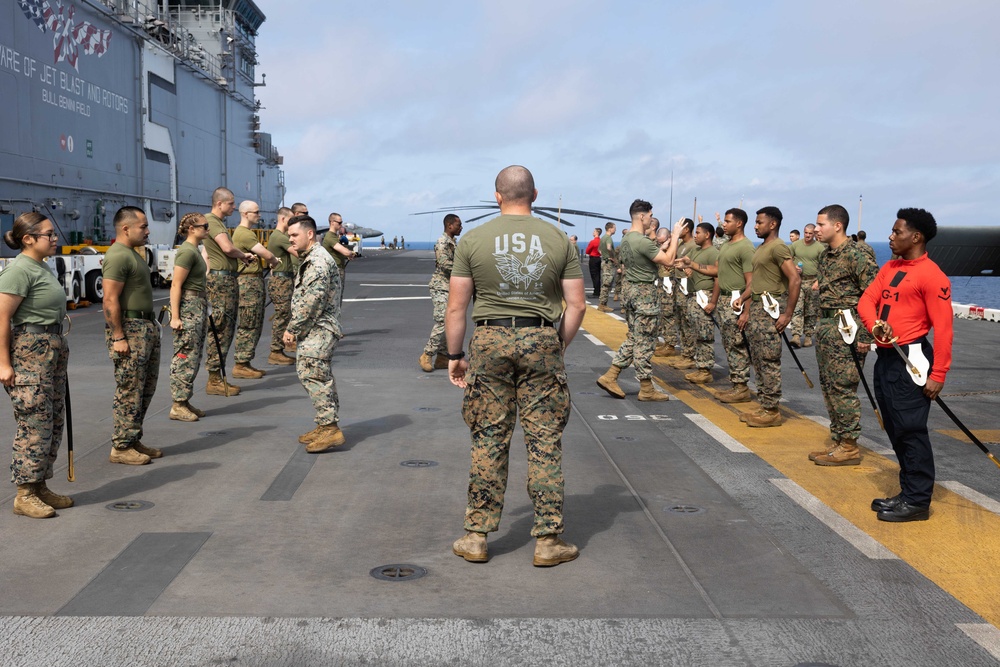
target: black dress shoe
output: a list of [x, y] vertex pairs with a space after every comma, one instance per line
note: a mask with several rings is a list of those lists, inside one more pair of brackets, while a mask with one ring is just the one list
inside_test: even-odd
[[876, 518], [881, 521], [896, 522], [902, 522], [922, 520], [927, 520], [929, 517], [929, 506], [922, 506], [912, 505], [904, 501], [900, 501], [894, 508], [886, 510], [879, 511]]
[[878, 512], [885, 510], [890, 510], [896, 507], [902, 500], [901, 494], [897, 494], [896, 496], [885, 498], [877, 498], [872, 500], [871, 507], [872, 511]]

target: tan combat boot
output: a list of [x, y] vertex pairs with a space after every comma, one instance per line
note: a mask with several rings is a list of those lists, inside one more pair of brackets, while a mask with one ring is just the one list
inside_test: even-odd
[[533, 565], [537, 567], [549, 567], [574, 560], [579, 556], [579, 550], [575, 545], [565, 542], [556, 535], [545, 535], [537, 538], [533, 561]]
[[205, 417], [206, 413], [202, 410], [199, 409], [194, 406], [188, 401], [183, 401], [184, 405], [193, 413], [200, 418]]
[[801, 346], [800, 336], [797, 334], [793, 335], [789, 341], [789, 345], [795, 348], [800, 348]]
[[662, 343], [664, 344], [657, 345], [654, 350], [654, 357], [672, 357], [678, 355], [673, 346], [666, 343]]
[[613, 312], [613, 309], [611, 308], [606, 305], [599, 305], [597, 309], [600, 312], [608, 313]]
[[421, 369], [425, 372], [433, 372], [434, 368], [433, 362], [428, 354], [422, 353], [419, 358], [418, 362]]
[[344, 444], [345, 442], [345, 436], [337, 424], [319, 425], [316, 433], [311, 442], [306, 445], [306, 451], [309, 453], [319, 453]]
[[694, 360], [688, 357], [680, 356], [669, 360], [665, 363], [675, 368], [681, 370], [688, 370], [696, 367]]
[[617, 383], [617, 379], [622, 369], [617, 366], [612, 364], [606, 373], [596, 380], [598, 385], [613, 397], [621, 399], [625, 399], [625, 393]]
[[805, 336], [802, 342], [802, 347], [804, 348], [813, 346], [812, 345], [812, 338], [809, 336]]
[[254, 368], [250, 363], [235, 363], [232, 374], [234, 378], [245, 379], [258, 379], [263, 377], [266, 373], [262, 370]]
[[206, 390], [207, 395], [231, 396], [235, 396], [239, 395], [241, 388], [228, 382], [224, 382], [220, 372], [210, 372]]
[[833, 440], [829, 436], [823, 444], [824, 449], [813, 451], [808, 454], [808, 459], [811, 461], [815, 461], [817, 457], [824, 456], [833, 452], [839, 445], [839, 443]]
[[285, 351], [288, 352], [293, 352], [297, 351], [297, 341], [293, 341], [292, 343], [285, 345]]
[[651, 379], [645, 379], [640, 381], [640, 390], [638, 394], [638, 401], [669, 401], [669, 396], [656, 390]]
[[711, 383], [714, 378], [709, 370], [699, 369], [684, 375], [685, 379], [690, 382], [698, 384], [704, 384]]
[[777, 408], [773, 409], [767, 409], [762, 407], [758, 411], [748, 414], [745, 421], [748, 426], [757, 428], [781, 426], [783, 421], [780, 412]]
[[460, 538], [453, 543], [453, 553], [458, 556], [462, 557], [469, 562], [485, 562], [488, 560], [487, 541], [486, 535], [482, 533], [468, 531], [466, 535]]
[[619, 295], [617, 294], [616, 293], [613, 297], [613, 301], [616, 302], [620, 301], [619, 300]]
[[33, 518], [47, 518], [55, 516], [55, 510], [41, 499], [37, 493], [37, 483], [17, 484], [17, 494], [14, 501], [13, 508], [13, 513], [17, 515], [21, 515]]
[[281, 351], [272, 351], [269, 355], [267, 361], [269, 364], [276, 365], [295, 365], [295, 359], [286, 355]]
[[310, 431], [299, 436], [297, 441], [302, 444], [307, 444], [311, 443], [316, 436], [321, 427], [317, 425], [317, 427]]
[[117, 463], [129, 465], [144, 465], [150, 463], [151, 460], [149, 456], [140, 452], [133, 448], [121, 450], [113, 447], [109, 459], [111, 463]]
[[142, 442], [137, 442], [132, 446], [138, 452], [147, 456], [151, 459], [163, 458], [163, 453], [161, 449], [145, 446]]
[[723, 403], [728, 404], [747, 402], [751, 401], [751, 395], [748, 387], [746, 383], [736, 383], [732, 389], [717, 396], [718, 400]]
[[169, 419], [187, 422], [194, 422], [199, 420], [198, 415], [191, 411], [184, 402], [176, 402], [175, 400], [169, 412]]
[[859, 465], [861, 462], [861, 453], [855, 439], [843, 438], [837, 448], [828, 453], [817, 457], [813, 460], [817, 465], [824, 466], [840, 466]]
[[438, 353], [435, 359], [433, 368], [437, 370], [448, 369], [449, 365], [449, 360], [447, 355], [440, 353]]
[[43, 481], [36, 484], [35, 492], [42, 502], [56, 510], [69, 508], [73, 506], [74, 502], [71, 497], [55, 493], [47, 487], [46, 482]]

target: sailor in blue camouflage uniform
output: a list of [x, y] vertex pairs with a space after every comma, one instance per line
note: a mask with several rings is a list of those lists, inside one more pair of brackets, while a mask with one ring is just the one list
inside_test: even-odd
[[[465, 389], [463, 415], [472, 435], [471, 466], [464, 526], [467, 533], [453, 544], [452, 552], [470, 562], [485, 562], [488, 558], [486, 534], [498, 530], [507, 482], [510, 441], [519, 412], [528, 456], [528, 493], [535, 507], [531, 535], [536, 537], [533, 565], [541, 567], [552, 566], [577, 558], [578, 548], [562, 540], [564, 485], [562, 469], [562, 432], [569, 418], [570, 400], [563, 351], [576, 335], [586, 308], [583, 279], [578, 251], [557, 227], [531, 216], [531, 206], [537, 196], [532, 175], [522, 166], [510, 166], [497, 175], [495, 196], [502, 215], [469, 232], [457, 248], [446, 320], [450, 382]], [[470, 362], [465, 362], [463, 347], [468, 306], [475, 294], [472, 318], [477, 326], [470, 342]]]
[[458, 215], [448, 214], [443, 219], [444, 231], [435, 244], [435, 271], [429, 284], [433, 308], [434, 325], [419, 361], [420, 368], [427, 373], [437, 369], [446, 369], [448, 364], [444, 322], [449, 292], [449, 284], [455, 255], [456, 239], [462, 232], [462, 224]]
[[345, 444], [345, 437], [339, 426], [339, 398], [333, 373], [331, 359], [338, 341], [344, 336], [337, 316], [342, 286], [337, 265], [316, 237], [316, 223], [310, 216], [294, 216], [289, 222], [288, 235], [300, 259], [292, 300], [292, 313], [283, 338], [286, 345], [297, 343], [296, 368], [299, 379], [309, 395], [315, 409], [317, 428], [299, 437], [299, 442], [306, 445], [306, 452], [317, 453]]

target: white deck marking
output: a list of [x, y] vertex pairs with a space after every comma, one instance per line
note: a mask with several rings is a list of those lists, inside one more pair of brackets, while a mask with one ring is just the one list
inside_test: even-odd
[[956, 627], [959, 629], [996, 659], [1000, 661], [1000, 630], [990, 624], [956, 624]]
[[430, 294], [426, 296], [396, 297], [366, 298], [360, 298], [344, 299], [343, 302], [365, 302], [388, 301], [411, 300], [431, 300]]
[[880, 543], [863, 531], [848, 521], [792, 480], [785, 478], [768, 480], [797, 504], [807, 511], [848, 542], [863, 554], [872, 559], [898, 559], [898, 557]]
[[736, 453], [753, 453], [752, 451], [730, 436], [704, 416], [696, 413], [694, 414], [685, 414], [686, 417], [730, 451]]
[[606, 347], [602, 341], [593, 335], [584, 332], [583, 336], [591, 342], [596, 345], [602, 347]]
[[613, 313], [608, 313], [608, 315], [617, 320], [624, 322], [625, 318]]
[[992, 498], [973, 489], [957, 481], [937, 481], [938, 484], [950, 490], [994, 513], [1000, 515], [1000, 503]]
[[[896, 458], [893, 450], [882, 445], [865, 436], [858, 437], [858, 443], [876, 453], [884, 456]], [[826, 428], [830, 428], [830, 420], [826, 417], [815, 415], [802, 415], [807, 419], [811, 420]]]

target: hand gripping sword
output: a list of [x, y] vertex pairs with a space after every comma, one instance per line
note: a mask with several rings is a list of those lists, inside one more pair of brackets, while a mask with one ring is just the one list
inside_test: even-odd
[[838, 314], [841, 324], [838, 328], [843, 338], [849, 349], [860, 378], [882, 430], [885, 430], [884, 424], [875, 400], [866, 379], [854, 342], [857, 331], [857, 326], [856, 322], [853, 326], [847, 322], [850, 315], [849, 311], [839, 310]]
[[[810, 379], [792, 347], [785, 331], [783, 329], [780, 334], [800, 371], [804, 377], [807, 385], [810, 389], [815, 387]], [[767, 292], [762, 293], [762, 301], [765, 311], [775, 320], [779, 317], [778, 302]]]
[[[65, 424], [67, 439], [67, 454], [68, 458], [67, 479], [70, 483], [75, 481], [74, 455], [74, 442], [71, 401], [68, 377], [68, 372], [65, 384], [65, 397], [64, 401], [65, 409]], [[63, 337], [68, 336], [72, 326], [72, 321], [67, 314], [66, 319], [70, 325]]]

